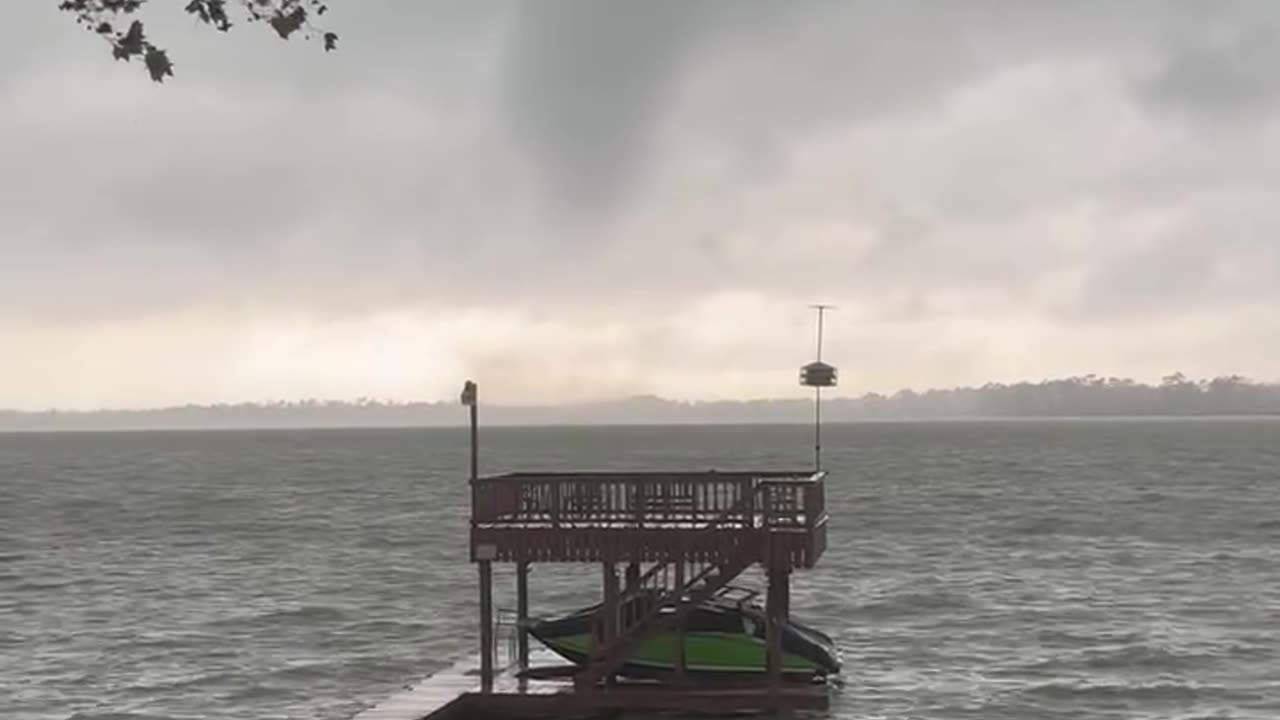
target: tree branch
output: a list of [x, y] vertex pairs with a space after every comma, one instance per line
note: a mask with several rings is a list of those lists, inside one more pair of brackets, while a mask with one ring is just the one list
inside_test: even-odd
[[[144, 23], [138, 18], [148, 0], [62, 0], [57, 8], [75, 15], [76, 22], [108, 42], [114, 59], [128, 61], [140, 56], [152, 80], [160, 82], [173, 75], [173, 65], [164, 49], [157, 47], [146, 35]], [[336, 49], [338, 37], [335, 32], [318, 30], [311, 22], [312, 18], [324, 15], [328, 10], [327, 0], [237, 0], [231, 3], [226, 0], [189, 0], [184, 10], [201, 22], [221, 32], [228, 32], [234, 25], [227, 8], [228, 4], [238, 5], [245, 23], [263, 22], [270, 25], [285, 41], [300, 30], [308, 40], [319, 34], [326, 52]]]

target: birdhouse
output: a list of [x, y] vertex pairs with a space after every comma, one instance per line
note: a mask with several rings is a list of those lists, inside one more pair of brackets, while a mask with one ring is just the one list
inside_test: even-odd
[[802, 386], [817, 387], [833, 387], [837, 385], [837, 369], [833, 366], [819, 361], [802, 366], [800, 373], [800, 382]]

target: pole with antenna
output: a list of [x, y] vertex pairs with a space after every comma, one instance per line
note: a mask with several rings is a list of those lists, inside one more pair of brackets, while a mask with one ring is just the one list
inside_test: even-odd
[[822, 351], [825, 311], [835, 307], [827, 304], [815, 304], [810, 307], [817, 310], [817, 337], [815, 361], [801, 368], [801, 385], [815, 388], [814, 421], [814, 450], [815, 472], [821, 471], [821, 393], [823, 387], [834, 387], [837, 383], [837, 372], [836, 368], [822, 361]]

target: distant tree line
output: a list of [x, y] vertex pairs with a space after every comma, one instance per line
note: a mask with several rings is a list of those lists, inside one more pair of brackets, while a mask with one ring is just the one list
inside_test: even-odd
[[[1195, 381], [1175, 372], [1154, 386], [1127, 379], [1089, 375], [1062, 379], [923, 391], [903, 390], [891, 395], [872, 393], [858, 397], [834, 398], [826, 403], [823, 416], [832, 422], [883, 419], [1025, 418], [1036, 417], [1166, 417], [1280, 415], [1280, 384], [1255, 382], [1235, 375]], [[364, 398], [354, 401], [305, 400], [288, 402], [194, 405], [144, 410], [47, 411], [43, 412], [0, 411], [0, 430], [74, 429], [446, 426], [462, 424], [465, 416], [455, 402], [394, 402]], [[809, 422], [812, 413], [811, 400], [796, 399], [696, 402], [644, 396], [614, 401], [562, 406], [488, 406], [483, 411], [487, 425], [746, 423], [782, 423]]]
[[979, 387], [915, 392], [906, 389], [890, 396], [871, 394], [849, 401], [849, 410], [860, 415], [907, 415], [1004, 417], [1047, 416], [1168, 416], [1280, 414], [1280, 384], [1258, 383], [1236, 375], [1193, 381], [1180, 372], [1164, 377], [1158, 385], [1143, 384], [1130, 379], [1089, 375], [1031, 383], [1023, 382], [1013, 384], [991, 383]]

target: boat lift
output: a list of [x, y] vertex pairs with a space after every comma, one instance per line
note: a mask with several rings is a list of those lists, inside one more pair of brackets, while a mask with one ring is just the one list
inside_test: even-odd
[[[823, 306], [818, 306], [818, 356], [800, 371], [801, 385], [815, 388], [814, 467], [810, 469], [673, 472], [518, 472], [484, 477], [479, 475], [478, 386], [468, 380], [460, 398], [470, 411], [470, 559], [478, 567], [480, 656], [477, 674], [457, 667], [413, 690], [435, 707], [408, 698], [398, 707], [413, 708], [414, 715], [366, 713], [359, 720], [413, 720], [444, 717], [457, 712], [503, 717], [613, 710], [700, 711], [823, 709], [829, 705], [828, 689], [818, 684], [788, 682], [782, 671], [782, 625], [789, 617], [791, 574], [814, 567], [827, 547], [828, 516], [825, 504], [825, 472], [821, 467], [821, 389], [836, 386], [836, 369], [821, 360]], [[721, 592], [751, 566], [760, 566], [766, 574], [766, 673], [730, 687], [694, 683], [686, 673], [683, 641], [678, 642], [673, 675], [658, 682], [628, 682], [617, 674], [627, 657], [648, 639], [664, 632], [682, 633], [683, 622], [694, 607]], [[530, 569], [536, 563], [572, 563], [599, 567], [603, 600], [596, 625], [600, 628], [587, 663], [568, 667], [531, 667], [529, 641]], [[514, 661], [508, 668], [497, 668], [493, 598], [493, 563], [515, 565], [517, 605], [514, 621], [505, 617], [503, 626], [516, 632]], [[659, 598], [650, 613], [620, 613], [619, 565], [633, 569], [630, 579]]]

